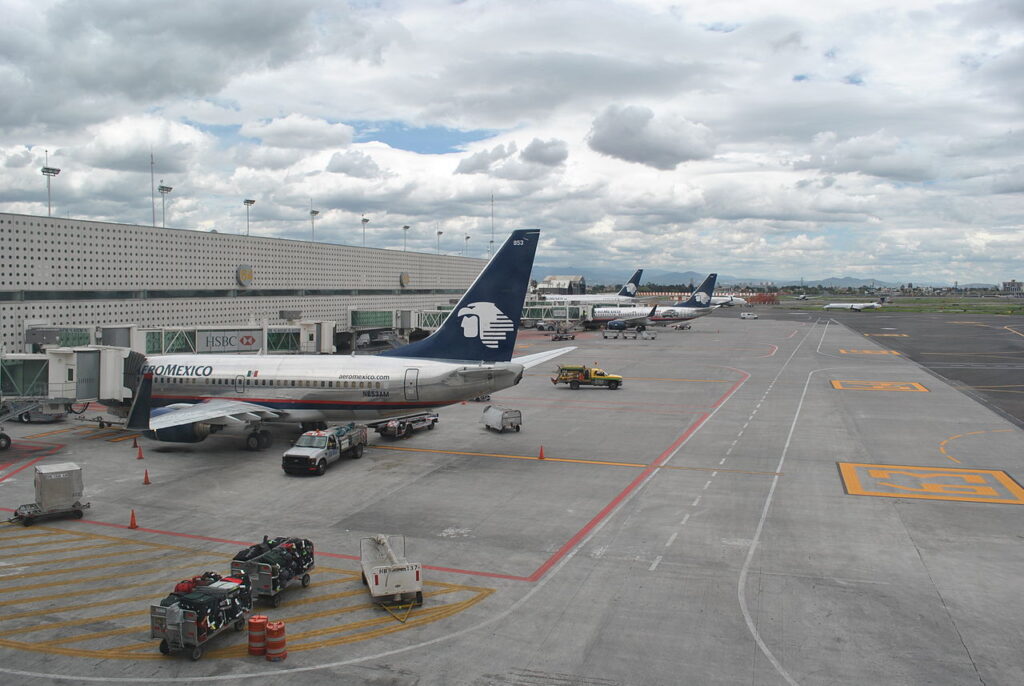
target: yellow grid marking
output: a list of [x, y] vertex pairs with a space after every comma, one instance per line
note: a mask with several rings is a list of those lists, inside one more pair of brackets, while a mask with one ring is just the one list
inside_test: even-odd
[[[16, 557], [47, 555], [56, 553], [71, 552], [91, 549], [112, 547], [119, 544], [112, 542], [68, 548], [64, 547], [54, 550], [34, 550], [19, 552], [11, 552], [4, 549], [3, 554], [5, 559]], [[50, 545], [49, 540], [41, 545]], [[0, 542], [4, 539], [0, 536]]]
[[915, 382], [867, 381], [869, 380], [831, 380], [831, 385], [834, 389], [841, 390], [895, 391], [910, 392], [929, 392], [927, 388], [920, 384]]
[[997, 470], [867, 464], [859, 463], [838, 463], [845, 489], [851, 495], [1008, 504], [1024, 504], [1024, 489], [1003, 471]]
[[[111, 576], [77, 577], [70, 580], [0, 587], [0, 593], [18, 592], [55, 587], [87, 586], [84, 590], [75, 590], [0, 601], [0, 608], [18, 605], [30, 607], [24, 611], [0, 615], [0, 622], [34, 617], [59, 616], [72, 612], [149, 601], [163, 597], [167, 593], [152, 593], [153, 588], [167, 584], [178, 569], [197, 569], [196, 554], [228, 559], [229, 555], [178, 546], [97, 534], [39, 527], [33, 534], [16, 536], [36, 539], [20, 546], [52, 546], [56, 541], [46, 540], [49, 536], [67, 535], [70, 541], [101, 541], [89, 545], [20, 553], [27, 555], [40, 555], [125, 545], [144, 550], [116, 551], [113, 555], [145, 555], [150, 550], [190, 552], [189, 564], [124, 571]], [[357, 612], [375, 612], [371, 618], [289, 634], [289, 650], [302, 651], [366, 640], [445, 619], [471, 607], [492, 594], [496, 590], [438, 582], [424, 582], [425, 597], [438, 597], [454, 593], [470, 593], [468, 597], [453, 603], [414, 609], [405, 624], [396, 623], [390, 615], [381, 616], [379, 607], [370, 601], [339, 608], [336, 602], [348, 598], [368, 597], [358, 571], [317, 565], [314, 589], [340, 584], [355, 584], [354, 588], [335, 593], [295, 595], [280, 605], [290, 608], [328, 603], [329, 608], [281, 618], [291, 623], [315, 622]], [[114, 647], [79, 648], [68, 645], [108, 639], [132, 635], [147, 637], [150, 625], [116, 626], [121, 620], [148, 615], [149, 604], [142, 608], [12, 628], [0, 634], [0, 647], [93, 659], [165, 659], [156, 649], [156, 639]], [[134, 562], [155, 562], [168, 556], [151, 554], [146, 558], [115, 563], [78, 566], [74, 563], [91, 557], [73, 557], [26, 563], [35, 566], [43, 564], [62, 565], [62, 569], [12, 575], [0, 579], [11, 580], [130, 565]], [[143, 587], [143, 595], [129, 595], [74, 605], [60, 604], [61, 599], [96, 594], [95, 583], [140, 574], [155, 574], [162, 577], [137, 583], [117, 583], [116, 592]], [[225, 647], [206, 654], [218, 657], [238, 657], [247, 654], [243, 631], [242, 638], [224, 639]], [[91, 625], [96, 628], [106, 623], [105, 630], [68, 635], [68, 630]], [[11, 640], [10, 636], [52, 632], [25, 642]], [[0, 543], [17, 537], [0, 535]], [[323, 573], [331, 574], [335, 577], [322, 581]]]
[[875, 355], [901, 355], [900, 351], [884, 350], [854, 349], [841, 349], [838, 351], [842, 354], [852, 354]]

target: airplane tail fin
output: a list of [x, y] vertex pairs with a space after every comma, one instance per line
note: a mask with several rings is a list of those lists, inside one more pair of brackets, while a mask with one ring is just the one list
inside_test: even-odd
[[491, 361], [509, 361], [512, 356], [539, 237], [539, 229], [515, 230], [488, 263], [451, 312], [439, 329], [426, 338], [395, 349], [383, 352], [378, 355], [453, 360]]
[[638, 287], [643, 273], [643, 269], [637, 269], [630, 279], [626, 282], [617, 294], [618, 296], [629, 297], [635, 297], [637, 293]]
[[146, 431], [150, 430], [151, 404], [153, 373], [145, 373], [142, 377], [135, 395], [126, 425], [126, 429]]
[[685, 307], [709, 307], [715, 289], [717, 277], [716, 272], [708, 275], [687, 301], [679, 303], [676, 306]]

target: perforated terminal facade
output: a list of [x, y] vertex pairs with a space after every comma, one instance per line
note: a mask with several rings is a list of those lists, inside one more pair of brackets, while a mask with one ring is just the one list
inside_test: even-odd
[[486, 262], [482, 259], [155, 227], [0, 213], [0, 347], [9, 352], [23, 350], [25, 325], [70, 326], [101, 326], [135, 324], [141, 327], [247, 325], [267, 319], [270, 325], [286, 324], [279, 317], [281, 310], [299, 310], [303, 320], [329, 320], [347, 329], [350, 310], [428, 310], [444, 305], [467, 289]]

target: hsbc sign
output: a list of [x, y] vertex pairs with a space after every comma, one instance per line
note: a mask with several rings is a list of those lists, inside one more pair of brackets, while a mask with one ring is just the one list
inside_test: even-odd
[[243, 352], [257, 352], [263, 347], [261, 343], [263, 335], [262, 329], [243, 329], [239, 330], [203, 330], [197, 331], [196, 340], [196, 353]]

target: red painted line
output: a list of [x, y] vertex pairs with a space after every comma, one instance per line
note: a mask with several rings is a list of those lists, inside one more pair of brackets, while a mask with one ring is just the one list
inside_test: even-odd
[[2, 465], [0, 465], [0, 471], [4, 470], [13, 465], [18, 460], [16, 460]]
[[798, 330], [795, 330], [789, 334], [786, 338], [788, 339], [793, 337], [794, 336], [798, 333]]
[[[0, 477], [1, 482], [15, 475], [42, 460], [52, 455], [65, 446], [62, 444], [35, 444], [43, 447], [32, 450], [33, 454], [41, 449], [47, 451], [35, 458], [30, 460], [20, 467]], [[6, 467], [15, 463], [10, 462]]]
[[773, 344], [769, 344], [771, 348], [773, 348], [772, 352], [767, 355], [762, 355], [757, 357], [769, 357], [774, 356], [777, 352], [779, 347]]
[[710, 417], [710, 413], [704, 413], [653, 462], [595, 516], [532, 574], [526, 579], [530, 581], [537, 581], [573, 548], [602, 521], [656, 469], [684, 442]]

